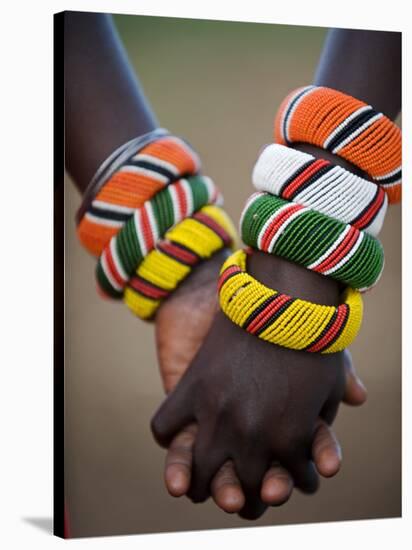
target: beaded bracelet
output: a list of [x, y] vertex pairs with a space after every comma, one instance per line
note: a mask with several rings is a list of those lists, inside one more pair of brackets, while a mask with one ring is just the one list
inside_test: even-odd
[[207, 204], [222, 204], [222, 196], [211, 179], [204, 176], [193, 176], [186, 179], [182, 179], [171, 184], [135, 210], [131, 218], [127, 221], [116, 235], [112, 237], [109, 243], [104, 249], [97, 263], [96, 275], [99, 289], [102, 294], [118, 299], [122, 297], [126, 285], [145, 256], [155, 247], [156, 243], [165, 233], [171, 227]]
[[362, 299], [359, 292], [348, 287], [343, 294], [343, 303], [336, 307], [311, 303], [273, 290], [260, 283], [246, 272], [246, 251], [238, 250], [229, 257], [222, 266], [218, 285], [220, 306], [227, 317], [240, 327], [266, 341], [292, 349], [310, 352], [332, 353], [341, 351], [351, 344], [360, 329], [363, 311]]
[[351, 287], [363, 291], [376, 284], [383, 270], [384, 260], [383, 248], [378, 240], [352, 226], [346, 224], [296, 203], [287, 201], [264, 192], [256, 192], [247, 201], [240, 220], [240, 228], [242, 239], [246, 244], [260, 250], [286, 258], [316, 272], [333, 277]]
[[140, 207], [166, 186], [182, 177], [195, 175], [201, 166], [198, 156], [188, 144], [181, 139], [169, 134], [164, 130], [157, 130], [129, 142], [113, 153], [97, 172], [85, 194], [85, 199], [78, 214], [78, 236], [83, 245], [94, 255], [99, 256], [112, 237], [120, 230], [136, 209]]
[[316, 159], [312, 155], [278, 144], [271, 144], [265, 148], [259, 157], [254, 168], [252, 177], [255, 188], [260, 191], [265, 191], [283, 198], [306, 206], [343, 222], [349, 224], [374, 236], [378, 234], [382, 226], [388, 203], [387, 196], [381, 187], [323, 159]]
[[155, 249], [150, 252], [143, 260], [136, 271], [135, 275], [130, 279], [124, 293], [124, 301], [134, 314], [143, 319], [151, 319], [160, 305], [192, 271], [200, 262], [209, 258], [218, 251], [225, 247], [231, 247], [236, 238], [236, 231], [229, 217], [220, 207], [210, 205], [202, 208], [191, 217], [185, 219], [167, 232], [164, 239], [158, 242]]
[[401, 196], [401, 131], [392, 121], [365, 103], [341, 92], [326, 87], [306, 86], [290, 93], [281, 104], [275, 119], [275, 142], [286, 145], [296, 142], [310, 143], [340, 156], [361, 169], [385, 189], [390, 203], [400, 202]]

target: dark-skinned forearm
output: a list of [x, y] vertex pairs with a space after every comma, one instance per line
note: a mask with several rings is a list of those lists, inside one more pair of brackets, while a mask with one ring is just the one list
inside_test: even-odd
[[332, 29], [328, 33], [318, 66], [314, 81], [315, 85], [332, 87], [366, 102], [392, 119], [396, 118], [401, 108], [401, 33], [393, 32], [339, 29]]
[[79, 190], [83, 192], [101, 163], [118, 147], [129, 140], [156, 128], [158, 124], [127, 57], [126, 53], [109, 15], [77, 12], [66, 12], [65, 17], [65, 116], [65, 160], [67, 169]]

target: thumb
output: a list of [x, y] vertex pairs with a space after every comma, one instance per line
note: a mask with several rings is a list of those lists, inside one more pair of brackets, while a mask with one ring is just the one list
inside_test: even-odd
[[168, 447], [176, 434], [185, 426], [194, 420], [193, 405], [193, 384], [190, 383], [188, 378], [185, 375], [180, 382], [170, 394], [165, 399], [151, 420], [151, 430], [154, 437], [158, 444], [164, 447]]

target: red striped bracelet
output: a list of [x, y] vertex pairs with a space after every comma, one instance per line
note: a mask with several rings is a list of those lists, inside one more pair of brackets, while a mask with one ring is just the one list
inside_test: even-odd
[[271, 144], [262, 151], [254, 167], [252, 178], [255, 188], [259, 191], [265, 191], [287, 200], [296, 202], [345, 223], [349, 224], [374, 236], [378, 234], [382, 226], [387, 208], [387, 196], [381, 187], [323, 159], [316, 159], [312, 155], [278, 144]]

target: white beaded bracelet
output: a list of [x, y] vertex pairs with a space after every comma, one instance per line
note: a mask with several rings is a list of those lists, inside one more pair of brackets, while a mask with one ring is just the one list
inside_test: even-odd
[[376, 237], [381, 229], [386, 212], [388, 201], [384, 190], [376, 184], [358, 176], [337, 165], [323, 159], [316, 159], [312, 155], [278, 144], [271, 144], [264, 149], [258, 159], [254, 168], [252, 178], [255, 188], [260, 191], [265, 191], [285, 199], [293, 201], [313, 209], [366, 232]]

